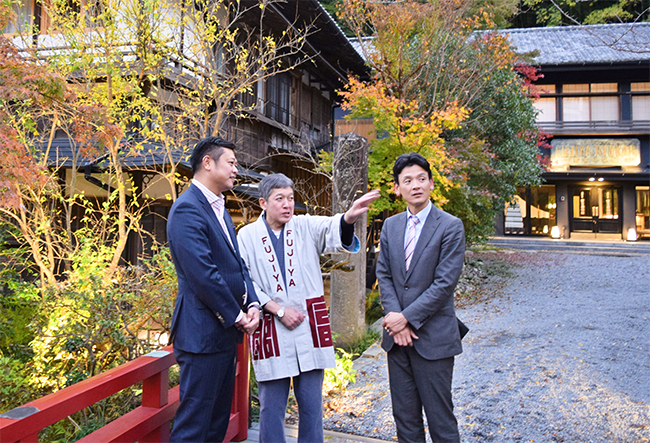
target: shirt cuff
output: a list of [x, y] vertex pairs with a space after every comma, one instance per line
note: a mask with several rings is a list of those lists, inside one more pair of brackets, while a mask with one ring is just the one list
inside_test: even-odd
[[340, 224], [341, 238], [341, 242], [344, 248], [348, 249], [353, 245], [354, 237], [354, 224], [350, 224], [345, 221], [345, 217], [342, 215]]
[[240, 311], [238, 315], [235, 320], [235, 323], [237, 323], [242, 319], [244, 314], [243, 311], [240, 310]]

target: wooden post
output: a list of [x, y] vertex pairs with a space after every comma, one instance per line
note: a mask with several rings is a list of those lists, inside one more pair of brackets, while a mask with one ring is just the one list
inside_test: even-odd
[[[344, 253], [336, 254], [337, 261], [344, 264], [331, 272], [330, 307], [333, 333], [338, 334], [337, 344], [349, 344], [360, 338], [365, 332], [366, 260], [367, 215], [365, 215], [358, 219], [355, 225], [355, 234], [361, 241], [360, 250], [357, 254]], [[333, 177], [333, 213], [340, 213], [349, 209], [355, 198], [367, 191], [368, 183], [368, 143], [366, 139], [354, 133], [349, 133], [335, 138], [334, 144]]]
[[[143, 381], [142, 406], [159, 409], [168, 403], [169, 383], [169, 370], [167, 369], [144, 380]], [[143, 437], [140, 441], [144, 443], [149, 443], [168, 442], [170, 438], [170, 423], [167, 422], [162, 425]]]

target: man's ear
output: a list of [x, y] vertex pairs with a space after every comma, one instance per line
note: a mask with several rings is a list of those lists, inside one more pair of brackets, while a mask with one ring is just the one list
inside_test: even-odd
[[267, 208], [267, 203], [265, 199], [264, 198], [260, 198], [259, 201], [260, 207], [264, 210], [268, 209]]
[[212, 158], [208, 155], [207, 154], [202, 158], [202, 162], [203, 169], [208, 170], [210, 171]]
[[394, 191], [396, 195], [396, 196], [400, 196], [401, 195], [400, 191], [399, 186], [398, 184], [394, 182]]

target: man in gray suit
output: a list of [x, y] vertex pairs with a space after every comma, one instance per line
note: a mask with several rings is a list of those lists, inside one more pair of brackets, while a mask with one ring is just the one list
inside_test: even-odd
[[399, 442], [425, 442], [422, 407], [427, 415], [429, 431], [433, 442], [459, 442], [458, 424], [454, 415], [451, 391], [454, 357], [462, 352], [459, 324], [454, 311], [454, 291], [464, 263], [465, 237], [462, 221], [433, 206], [429, 198], [434, 185], [429, 164], [419, 153], [403, 154], [396, 160], [393, 170], [395, 193], [407, 202], [407, 211], [388, 218], [383, 225], [380, 242], [380, 254], [377, 264], [377, 273], [385, 316], [382, 346], [387, 352], [392, 404]]

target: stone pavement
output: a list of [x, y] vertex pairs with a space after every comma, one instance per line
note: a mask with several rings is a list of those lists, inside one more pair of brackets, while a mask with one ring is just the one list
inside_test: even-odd
[[[377, 439], [347, 434], [324, 430], [324, 443], [356, 443], [360, 442], [371, 443], [383, 443], [386, 441]], [[255, 422], [249, 430], [248, 439], [243, 442], [245, 443], [255, 443], [259, 442], [259, 424]], [[296, 426], [287, 425], [285, 429], [287, 443], [297, 443], [298, 429]]]

